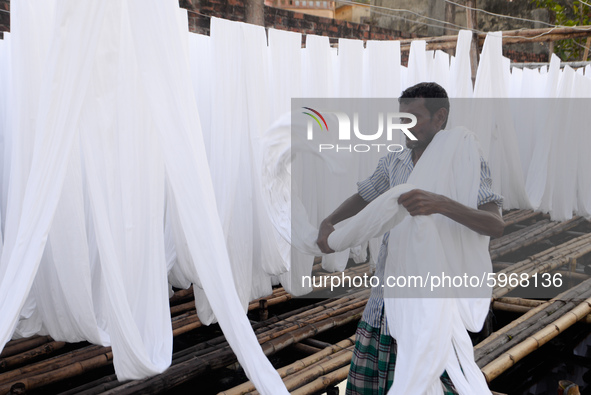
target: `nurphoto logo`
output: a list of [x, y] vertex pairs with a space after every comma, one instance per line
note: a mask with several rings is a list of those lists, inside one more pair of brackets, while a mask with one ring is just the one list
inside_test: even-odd
[[[375, 141], [381, 138], [385, 129], [386, 133], [386, 139], [389, 143], [393, 138], [393, 130], [401, 130], [409, 140], [417, 140], [417, 138], [408, 130], [416, 125], [417, 121], [416, 116], [410, 113], [396, 112], [388, 112], [385, 117], [383, 112], [377, 113], [377, 131], [369, 133], [360, 129], [360, 117], [358, 112], [353, 112], [353, 124], [351, 128], [351, 119], [347, 113], [340, 111], [324, 111], [324, 115], [332, 115], [337, 118], [338, 126], [338, 142], [350, 142], [352, 139], [352, 135], [357, 139], [363, 141]], [[394, 152], [400, 152], [405, 148], [399, 144], [337, 144], [319, 143], [318, 148], [319, 152], [327, 151], [342, 152], [368, 152], [372, 150]], [[310, 107], [301, 107], [304, 109], [303, 114], [310, 116], [307, 125], [307, 140], [314, 140], [314, 130], [319, 128], [321, 132], [329, 132], [328, 124], [325, 117], [318, 111]]]

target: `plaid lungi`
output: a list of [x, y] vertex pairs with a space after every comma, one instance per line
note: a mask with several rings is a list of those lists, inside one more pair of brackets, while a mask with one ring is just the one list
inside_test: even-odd
[[[356, 333], [356, 341], [346, 388], [346, 395], [385, 395], [393, 383], [397, 348], [396, 340], [389, 335], [382, 333], [381, 328], [375, 328], [360, 320]], [[459, 394], [445, 371], [441, 377], [441, 379], [445, 395]], [[382, 317], [382, 326], [384, 325]]]

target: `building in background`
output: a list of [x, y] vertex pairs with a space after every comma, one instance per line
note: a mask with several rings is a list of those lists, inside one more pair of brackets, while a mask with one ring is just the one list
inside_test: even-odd
[[265, 0], [265, 5], [277, 8], [279, 8], [311, 15], [329, 18], [335, 18], [335, 1], [329, 0]]
[[279, 8], [311, 15], [348, 21], [360, 24], [369, 23], [370, 17], [370, 0], [347, 0], [343, 1], [319, 0], [265, 0], [265, 5], [272, 7]]

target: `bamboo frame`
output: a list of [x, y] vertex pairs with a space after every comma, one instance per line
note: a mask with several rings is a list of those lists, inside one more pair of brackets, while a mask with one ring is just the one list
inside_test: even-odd
[[[340, 350], [353, 346], [355, 342], [355, 335], [354, 335], [330, 347], [324, 349], [320, 352], [281, 368], [277, 370], [281, 378], [283, 378], [301, 371], [305, 368], [310, 366], [339, 351]], [[219, 393], [218, 395], [241, 395], [256, 391], [253, 383], [249, 381], [236, 387]]]
[[570, 289], [561, 293], [551, 300], [543, 303], [537, 307], [533, 308], [528, 312], [523, 315], [497, 331], [493, 333], [474, 347], [475, 353], [480, 349], [490, 344], [500, 337], [505, 335], [509, 331], [528, 320], [535, 315], [544, 310], [549, 306], [557, 301], [561, 301], [577, 292], [575, 289]]
[[[591, 234], [587, 234], [570, 240], [558, 246], [552, 247], [504, 269], [498, 272], [497, 275], [501, 273], [509, 274], [514, 273], [516, 274], [527, 273], [529, 278], [535, 274], [545, 273], [556, 269], [568, 263], [571, 259], [580, 257], [591, 252]], [[493, 291], [493, 298], [498, 298], [505, 295], [517, 287], [512, 287], [508, 285], [504, 287], [496, 287]]]
[[[266, 355], [271, 354], [319, 333], [360, 319], [370, 290], [361, 290], [341, 298], [321, 302], [293, 311], [257, 324], [253, 326]], [[204, 372], [209, 369], [216, 369], [230, 364], [237, 359], [222, 335], [217, 338], [174, 354], [172, 367], [163, 375], [141, 381], [123, 384], [110, 378], [98, 380], [96, 389], [85, 386], [84, 393], [91, 394], [109, 390], [118, 393], [135, 393], [137, 389], [143, 393], [153, 393], [176, 384], [176, 380], [185, 381], [190, 377]], [[17, 380], [25, 385], [25, 389], [29, 390], [60, 381], [111, 363], [112, 355], [111, 349], [92, 345], [92, 350], [82, 349], [76, 354], [68, 353], [56, 358], [25, 367], [26, 371], [11, 373], [11, 377], [0, 375], [0, 394], [7, 393]], [[173, 318], [173, 327], [182, 330], [183, 326], [178, 326], [193, 320], [189, 325], [201, 325], [195, 313], [191, 312]], [[281, 321], [280, 325], [272, 324]], [[195, 361], [200, 361], [197, 367]], [[25, 378], [21, 373], [27, 373]], [[72, 357], [77, 355], [76, 360]]]
[[585, 220], [580, 217], [575, 217], [570, 220], [562, 222], [552, 222], [547, 219], [542, 220], [533, 225], [509, 234], [497, 239], [491, 241], [490, 246], [490, 251], [491, 259], [494, 260], [502, 256], [516, 251], [522, 248], [536, 243], [540, 241], [569, 230]]
[[549, 341], [581, 319], [591, 313], [591, 297], [584, 301], [549, 325], [548, 325], [509, 350], [482, 368], [482, 371], [489, 383], [517, 362]]
[[541, 328], [552, 323], [556, 318], [565, 314], [577, 306], [580, 300], [591, 297], [591, 289], [582, 287], [576, 291], [583, 291], [574, 296], [572, 300], [567, 302], [561, 301], [556, 301], [549, 305], [526, 321], [514, 327], [503, 336], [496, 339], [485, 346], [475, 351], [475, 360], [479, 366], [483, 366], [496, 358], [502, 353], [523, 340]]

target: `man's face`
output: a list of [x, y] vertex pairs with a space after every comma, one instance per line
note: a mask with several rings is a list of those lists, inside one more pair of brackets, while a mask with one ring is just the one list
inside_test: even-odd
[[[418, 139], [416, 140], [410, 140], [407, 136], [406, 143], [407, 148], [412, 149], [425, 149], [431, 141], [435, 135], [441, 128], [441, 123], [438, 118], [436, 113], [431, 116], [430, 112], [425, 106], [425, 98], [418, 98], [406, 103], [400, 104], [400, 112], [410, 113], [416, 116], [417, 120], [417, 124], [408, 130]], [[406, 118], [401, 119], [401, 123], [410, 123], [410, 119]]]

